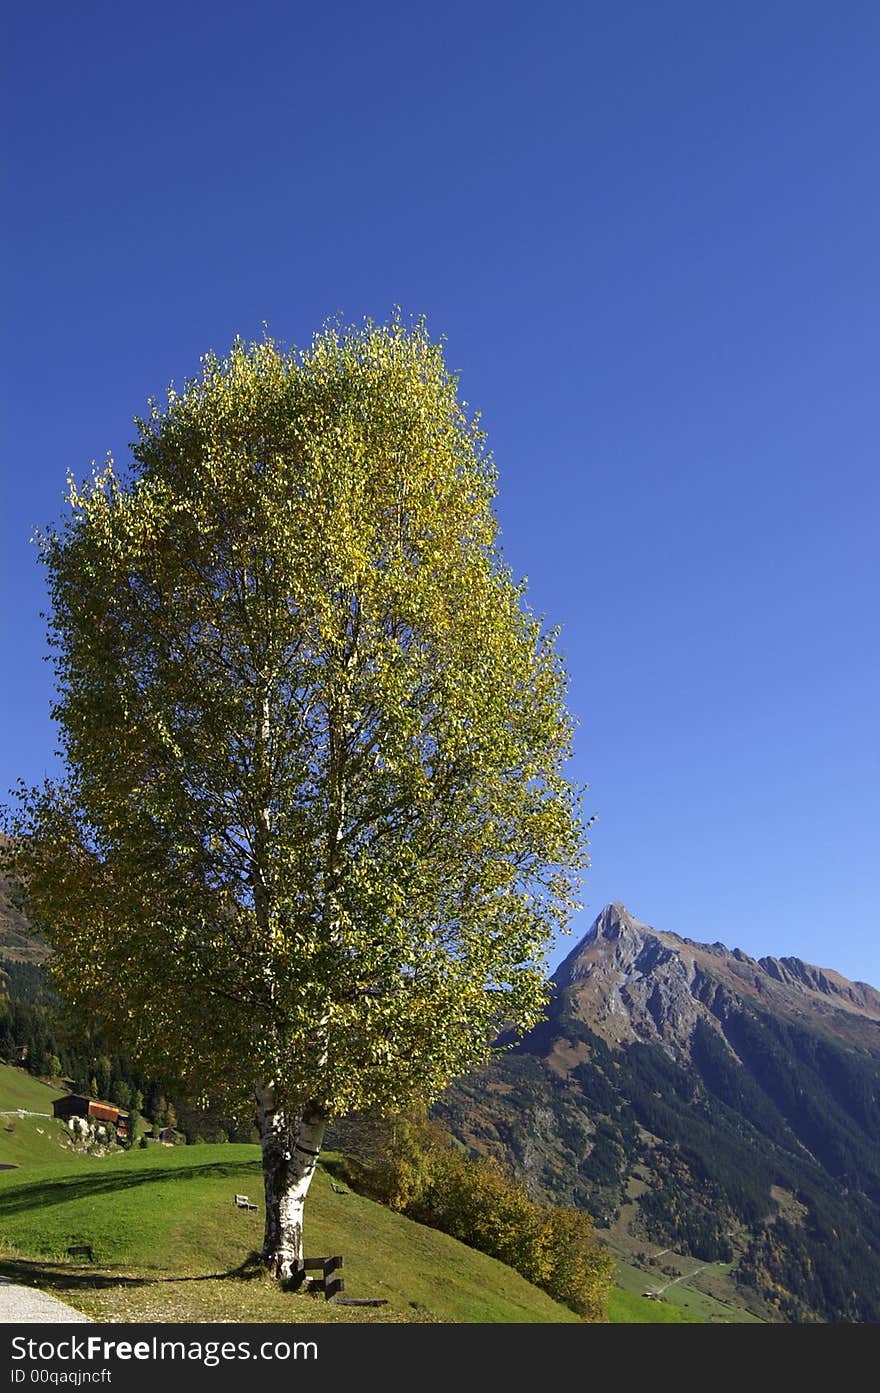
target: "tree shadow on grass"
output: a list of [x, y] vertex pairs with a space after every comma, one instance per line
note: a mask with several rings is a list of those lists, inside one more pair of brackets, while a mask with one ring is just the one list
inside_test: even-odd
[[105, 1264], [99, 1270], [55, 1262], [8, 1258], [0, 1259], [0, 1275], [24, 1286], [36, 1286], [42, 1289], [62, 1292], [82, 1292], [124, 1288], [129, 1289], [176, 1283], [228, 1280], [250, 1281], [262, 1276], [266, 1270], [259, 1254], [253, 1251], [242, 1263], [231, 1270], [192, 1275], [170, 1273], [154, 1276], [132, 1275], [124, 1269], [116, 1270], [113, 1265]]
[[29, 1184], [4, 1187], [0, 1192], [0, 1223], [3, 1217], [47, 1206], [153, 1184], [200, 1178], [211, 1179], [241, 1177], [246, 1173], [259, 1174], [260, 1160], [231, 1162], [219, 1161], [165, 1169], [129, 1171], [67, 1176], [42, 1183], [36, 1181]]

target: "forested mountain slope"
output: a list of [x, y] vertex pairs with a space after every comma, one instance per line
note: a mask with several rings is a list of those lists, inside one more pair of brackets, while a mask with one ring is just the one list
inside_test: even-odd
[[735, 1283], [753, 1308], [786, 1320], [880, 1320], [880, 992], [794, 958], [754, 960], [742, 952], [654, 931], [617, 904], [608, 906], [556, 973], [548, 1020], [505, 1056], [450, 1091], [437, 1111], [462, 1140], [480, 1154], [495, 1154], [525, 1180], [534, 1194], [588, 1207], [599, 1222], [637, 1244], [660, 1244], [711, 1262], [730, 1262]]

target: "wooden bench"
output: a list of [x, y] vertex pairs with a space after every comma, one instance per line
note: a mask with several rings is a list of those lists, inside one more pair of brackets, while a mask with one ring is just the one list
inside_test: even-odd
[[[341, 1272], [343, 1265], [343, 1258], [339, 1255], [323, 1258], [304, 1258], [298, 1274], [294, 1278], [293, 1287], [304, 1281], [308, 1289], [323, 1291], [325, 1299], [339, 1305], [352, 1306], [376, 1307], [386, 1305], [387, 1298], [348, 1298], [341, 1295], [344, 1290], [344, 1281], [341, 1276], [333, 1275]], [[318, 1271], [322, 1274], [316, 1278], [310, 1278], [305, 1275], [312, 1271]]]
[[323, 1291], [326, 1300], [330, 1300], [344, 1290], [344, 1280], [340, 1277], [331, 1275], [340, 1271], [343, 1266], [343, 1256], [336, 1255], [324, 1258], [310, 1258], [304, 1259], [302, 1266], [303, 1273], [317, 1270], [321, 1271], [321, 1278], [307, 1279], [307, 1285]]
[[72, 1257], [85, 1257], [91, 1262], [95, 1261], [94, 1251], [91, 1245], [85, 1244], [81, 1245], [74, 1245], [67, 1248], [68, 1255]]
[[249, 1197], [245, 1195], [234, 1194], [234, 1206], [251, 1211], [257, 1211], [258, 1206], [249, 1201]]

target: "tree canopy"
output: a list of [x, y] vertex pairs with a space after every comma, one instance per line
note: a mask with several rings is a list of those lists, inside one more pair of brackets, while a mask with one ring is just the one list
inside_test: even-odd
[[328, 327], [304, 350], [284, 350], [269, 339], [203, 359], [201, 374], [138, 420], [131, 467], [120, 475], [111, 459], [84, 484], [69, 480], [69, 514], [39, 538], [48, 576], [64, 781], [26, 792], [11, 832], [32, 908], [51, 938], [55, 975], [66, 996], [139, 1058], [201, 1090], [243, 1099], [271, 1080], [277, 1106], [295, 1115], [306, 1099], [326, 1117], [354, 1109], [393, 1109], [433, 1095], [481, 1057], [502, 1024], [531, 1027], [545, 1004], [545, 950], [572, 910], [585, 857], [579, 794], [565, 775], [573, 736], [555, 633], [533, 615], [501, 556], [493, 505], [497, 474], [484, 440], [426, 327], [396, 318], [384, 326]]

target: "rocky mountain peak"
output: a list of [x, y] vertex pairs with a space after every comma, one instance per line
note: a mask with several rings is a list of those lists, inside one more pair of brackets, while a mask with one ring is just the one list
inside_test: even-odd
[[601, 945], [615, 945], [617, 952], [637, 952], [643, 947], [646, 935], [653, 935], [654, 930], [639, 921], [619, 902], [613, 902], [603, 908], [583, 938], [569, 954], [554, 974], [554, 980], [559, 987], [565, 987], [589, 973], [595, 954], [592, 950]]
[[614, 1043], [637, 1039], [657, 1041], [676, 1054], [687, 1047], [699, 1008], [692, 995], [693, 964], [679, 951], [684, 942], [673, 935], [660, 936], [654, 929], [636, 919], [621, 902], [607, 904], [584, 937], [553, 975], [556, 988], [595, 1031]]
[[614, 902], [605, 906], [598, 916], [586, 937], [602, 938], [612, 940], [631, 934], [650, 932], [648, 926], [635, 919], [621, 902]]
[[880, 993], [864, 983], [853, 983], [830, 970], [823, 970], [792, 957], [755, 959], [738, 949], [731, 950], [721, 943], [700, 943], [667, 931], [660, 932], [636, 919], [621, 902], [606, 904], [589, 930], [556, 971], [553, 978], [559, 1004], [611, 1044], [640, 1041], [657, 1043], [676, 1058], [687, 1056], [698, 1018], [718, 1031], [727, 1012], [747, 1000], [796, 1022], [808, 1019], [852, 1043], [876, 1047], [880, 1028]]

